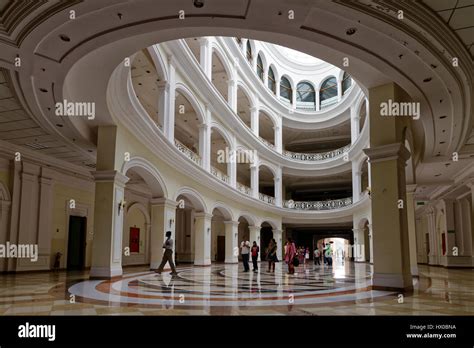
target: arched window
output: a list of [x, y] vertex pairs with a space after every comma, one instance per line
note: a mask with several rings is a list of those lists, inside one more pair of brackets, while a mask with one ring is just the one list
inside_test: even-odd
[[276, 93], [276, 84], [275, 75], [273, 69], [270, 67], [268, 71], [268, 87], [275, 95]]
[[282, 77], [280, 81], [280, 97], [282, 98], [290, 103], [292, 103], [292, 99], [293, 93], [290, 82], [289, 81], [286, 77]]
[[262, 81], [264, 80], [264, 73], [263, 62], [261, 58], [260, 53], [257, 58], [257, 74]]
[[297, 108], [302, 109], [307, 109], [314, 110], [315, 108], [315, 102], [316, 100], [315, 95], [315, 91], [313, 87], [310, 83], [306, 82], [300, 82], [297, 86], [297, 92], [296, 96], [297, 100]]
[[320, 103], [321, 107], [324, 107], [332, 104], [336, 102], [337, 102], [337, 98], [338, 94], [337, 89], [337, 81], [335, 77], [331, 77], [327, 79], [326, 79], [321, 86], [320, 93]]
[[246, 56], [248, 61], [251, 62], [252, 62], [253, 57], [252, 52], [252, 48], [250, 42], [250, 40], [247, 41]]
[[352, 79], [350, 75], [345, 72], [344, 72], [342, 84], [342, 94], [344, 95], [347, 90], [351, 87], [352, 83]]

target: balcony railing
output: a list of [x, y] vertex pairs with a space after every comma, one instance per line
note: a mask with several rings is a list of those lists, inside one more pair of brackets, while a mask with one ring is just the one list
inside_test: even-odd
[[251, 188], [245, 185], [238, 183], [237, 184], [237, 189], [241, 192], [245, 193], [245, 194], [250, 196], [252, 195], [252, 191]]
[[350, 149], [350, 145], [327, 152], [319, 153], [297, 153], [289, 151], [283, 151], [283, 155], [294, 160], [307, 161], [317, 161], [334, 158], [339, 156], [346, 152]]
[[273, 205], [275, 204], [275, 198], [264, 194], [263, 193], [259, 193], [259, 198], [260, 200]]
[[222, 172], [216, 168], [211, 166], [211, 173], [216, 177], [222, 181], [228, 184], [230, 184], [230, 177]]
[[199, 155], [198, 155], [183, 144], [179, 141], [175, 139], [175, 145], [178, 149], [178, 150], [184, 154], [190, 159], [198, 165], [200, 166], [202, 165], [202, 161]]
[[271, 143], [265, 139], [261, 137], [259, 137], [259, 140], [268, 146], [272, 148], [275, 148], [275, 145]]
[[291, 209], [300, 210], [317, 210], [319, 211], [324, 210], [328, 210], [337, 209], [345, 207], [352, 205], [352, 197], [348, 198], [340, 199], [336, 200], [318, 201], [298, 201], [286, 200], [284, 203], [284, 207]]

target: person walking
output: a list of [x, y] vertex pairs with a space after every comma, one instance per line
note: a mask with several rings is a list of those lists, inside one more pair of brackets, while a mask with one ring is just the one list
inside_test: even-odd
[[163, 256], [162, 261], [160, 265], [156, 270], [155, 272], [159, 274], [161, 274], [163, 270], [163, 269], [167, 262], [169, 263], [172, 271], [170, 274], [173, 276], [179, 275], [176, 271], [175, 265], [173, 261], [173, 240], [171, 237], [172, 233], [171, 231], [167, 231], [165, 235], [166, 235], [166, 239], [163, 245], [163, 247], [165, 250]]
[[249, 261], [250, 245], [249, 241], [242, 241], [240, 246], [242, 259], [243, 264], [244, 268], [244, 272], [248, 272], [249, 270]]
[[320, 265], [320, 251], [318, 247], [314, 250], [314, 264], [316, 265]]
[[296, 247], [291, 237], [289, 237], [287, 243], [285, 258], [285, 261], [288, 265], [288, 273], [290, 274], [294, 274], [294, 266], [293, 261], [296, 256], [297, 258], [297, 252]]
[[277, 245], [275, 239], [272, 238], [269, 243], [267, 250], [268, 272], [275, 272], [275, 264], [277, 261]]
[[257, 272], [258, 270], [258, 260], [259, 248], [256, 242], [257, 241], [253, 241], [253, 245], [251, 249], [251, 254], [253, 266], [253, 272]]
[[309, 263], [310, 257], [309, 249], [307, 246], [305, 249], [305, 266], [307, 262], [308, 263]]
[[325, 252], [325, 257], [327, 261], [328, 266], [332, 266], [332, 261], [333, 263], [332, 256], [332, 248], [330, 243], [326, 243]]

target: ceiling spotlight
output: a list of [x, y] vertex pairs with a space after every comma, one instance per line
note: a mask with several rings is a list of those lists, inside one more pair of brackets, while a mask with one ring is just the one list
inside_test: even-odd
[[356, 28], [350, 28], [346, 30], [346, 34], [350, 36], [351, 35], [355, 34], [357, 30]]
[[70, 38], [66, 35], [62, 34], [59, 36], [62, 41], [69, 42], [70, 40]]
[[196, 8], [202, 8], [204, 5], [204, 1], [194, 0], [193, 3]]

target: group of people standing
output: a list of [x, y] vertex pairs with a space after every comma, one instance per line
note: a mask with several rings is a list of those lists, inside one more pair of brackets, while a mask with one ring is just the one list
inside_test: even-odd
[[[257, 245], [256, 241], [253, 241], [253, 245], [251, 247], [249, 241], [242, 241], [240, 247], [241, 255], [244, 268], [244, 272], [249, 272], [250, 269], [249, 264], [250, 255], [251, 255], [253, 268], [253, 272], [258, 272], [258, 257], [260, 250], [259, 246]], [[266, 259], [268, 262], [268, 268], [267, 272], [275, 272], [275, 263], [278, 262], [277, 253], [277, 245], [275, 239], [272, 238], [266, 250]]]
[[322, 247], [320, 250], [319, 245], [314, 251], [314, 264], [317, 265], [321, 265], [321, 259], [323, 259], [324, 264], [329, 265], [327, 266], [332, 266], [333, 260], [332, 255], [333, 253], [331, 243], [326, 243], [322, 242]]

